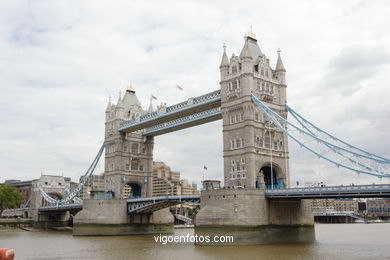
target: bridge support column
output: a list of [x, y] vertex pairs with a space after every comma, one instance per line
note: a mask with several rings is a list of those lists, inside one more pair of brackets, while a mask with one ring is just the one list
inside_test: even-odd
[[35, 228], [42, 228], [46, 229], [56, 227], [63, 227], [68, 226], [68, 222], [70, 215], [69, 211], [63, 211], [57, 212], [53, 211], [55, 212], [38, 212], [37, 216], [37, 220], [33, 219], [32, 226]]
[[[310, 206], [307, 202], [299, 200], [295, 201], [272, 201], [265, 198], [264, 190], [258, 189], [221, 189], [215, 190], [201, 191], [201, 209], [197, 215], [195, 221], [195, 234], [204, 236], [231, 235], [234, 239], [234, 244], [258, 244], [279, 243], [302, 242], [314, 241], [314, 218], [310, 210]], [[208, 243], [197, 243], [200, 245]]]
[[110, 200], [84, 200], [83, 205], [83, 209], [75, 216], [73, 224], [73, 235], [125, 235], [146, 234], [150, 234], [173, 233], [173, 223], [174, 219], [168, 208], [160, 210], [150, 214], [143, 214], [127, 215], [127, 204], [126, 200], [114, 199]]

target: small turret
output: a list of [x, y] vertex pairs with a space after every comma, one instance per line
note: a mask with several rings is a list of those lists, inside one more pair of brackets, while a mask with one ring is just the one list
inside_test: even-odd
[[225, 79], [228, 76], [229, 72], [229, 64], [230, 66], [229, 60], [226, 53], [226, 46], [224, 43], [223, 47], [224, 51], [223, 52], [222, 60], [220, 66], [220, 75], [221, 81]]
[[243, 48], [240, 54], [240, 59], [242, 71], [240, 72], [245, 73], [249, 73], [253, 72], [253, 68], [252, 67], [253, 60], [249, 47], [249, 38], [247, 35], [245, 38], [245, 43]]
[[119, 92], [119, 96], [115, 110], [116, 118], [118, 118], [122, 119], [124, 116], [124, 108], [123, 101], [121, 96], [121, 92]]
[[106, 121], [108, 121], [110, 117], [111, 111], [111, 96], [109, 96], [109, 99], [105, 113], [106, 113]]
[[286, 71], [286, 70], [282, 61], [280, 54], [280, 49], [278, 49], [278, 57], [276, 66], [275, 71], [276, 76], [279, 80], [280, 83], [285, 85], [286, 83], [285, 75]]
[[152, 113], [153, 111], [152, 98], [151, 96], [150, 100], [150, 104], [148, 109], [148, 113]]

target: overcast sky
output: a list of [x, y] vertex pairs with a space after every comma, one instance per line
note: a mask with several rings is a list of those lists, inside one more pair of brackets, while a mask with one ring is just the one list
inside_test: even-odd
[[[238, 56], [244, 43], [243, 37], [252, 24], [261, 49], [275, 66], [278, 46], [282, 51], [282, 58], [287, 71], [288, 103], [304, 116], [340, 138], [379, 155], [390, 157], [390, 5], [388, 1], [209, 1], [33, 1], [1, 0], [0, 5], [0, 182], [9, 179], [29, 180], [43, 174], [63, 174], [75, 180], [86, 170], [103, 142], [105, 111], [109, 94], [116, 101], [120, 90], [124, 91], [130, 82], [134, 85], [138, 97], [146, 109], [151, 93], [169, 105], [215, 90], [219, 88], [219, 66], [222, 55], [222, 44], [226, 43], [229, 58], [233, 52]], [[171, 168], [182, 172], [182, 177], [199, 182], [203, 177], [223, 179], [222, 154], [222, 122], [219, 121], [155, 138], [155, 160], [166, 162]], [[290, 162], [292, 182], [323, 181], [329, 184], [381, 182], [377, 178], [361, 176], [330, 167], [304, 153], [290, 142], [292, 158]], [[185, 89], [181, 92], [175, 88], [176, 83]], [[104, 171], [101, 163], [96, 173]], [[205, 164], [209, 171], [202, 171]]]

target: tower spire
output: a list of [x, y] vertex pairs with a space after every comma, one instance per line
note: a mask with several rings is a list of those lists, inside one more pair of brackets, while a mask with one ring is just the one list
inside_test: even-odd
[[280, 52], [281, 54], [281, 51], [279, 47], [278, 50], [278, 57], [276, 67], [276, 71], [284, 71], [284, 72], [286, 71], [283, 63], [281, 57]]
[[107, 105], [106, 112], [109, 112], [111, 109], [111, 96], [110, 94], [108, 104]]
[[121, 91], [119, 91], [119, 97], [117, 102], [117, 106], [115, 107], [120, 108], [118, 107], [123, 108], [124, 107], [123, 102], [121, 95]]
[[252, 59], [249, 48], [248, 39], [248, 37], [246, 37], [244, 46], [240, 54], [240, 57], [241, 59], [246, 58], [250, 58]]
[[223, 51], [223, 55], [222, 60], [220, 66], [221, 67], [225, 66], [229, 66], [229, 62], [226, 52], [226, 46], [224, 42], [223, 49], [224, 49]]

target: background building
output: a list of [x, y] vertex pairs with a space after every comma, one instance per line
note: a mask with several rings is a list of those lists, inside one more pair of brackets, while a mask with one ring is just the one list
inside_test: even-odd
[[182, 195], [186, 195], [199, 194], [199, 192], [193, 184], [189, 184], [188, 180], [180, 179], [180, 172], [176, 171], [172, 171], [170, 167], [163, 162], [153, 162], [153, 174], [152, 185], [153, 189], [152, 196]]

